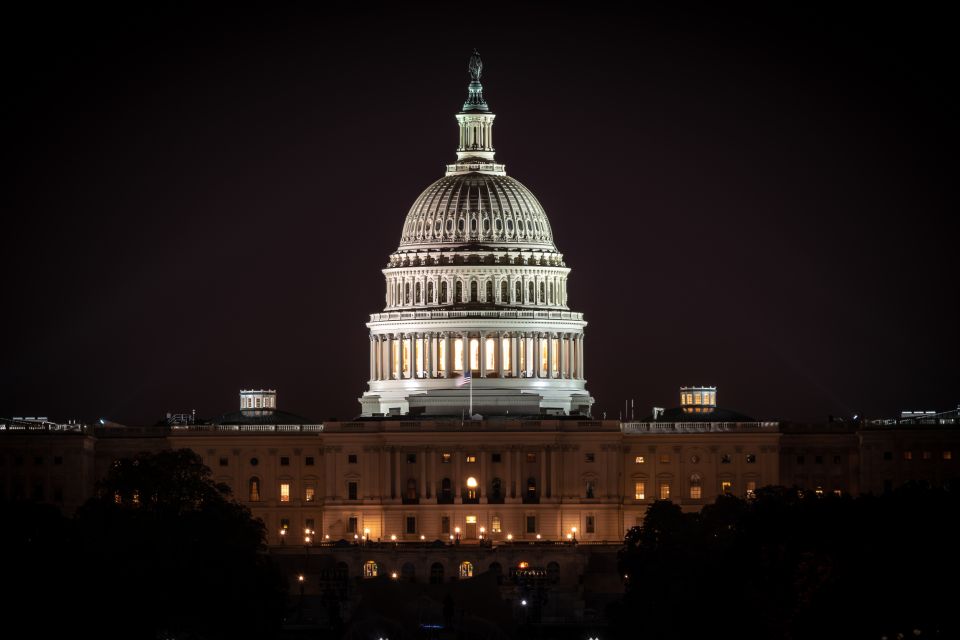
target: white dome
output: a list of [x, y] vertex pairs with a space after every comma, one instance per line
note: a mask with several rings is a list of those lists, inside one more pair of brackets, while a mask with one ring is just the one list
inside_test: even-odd
[[443, 177], [426, 188], [408, 212], [401, 237], [400, 249], [416, 249], [438, 245], [493, 244], [556, 251], [549, 222], [542, 207], [534, 195], [520, 182], [508, 176], [476, 172]]

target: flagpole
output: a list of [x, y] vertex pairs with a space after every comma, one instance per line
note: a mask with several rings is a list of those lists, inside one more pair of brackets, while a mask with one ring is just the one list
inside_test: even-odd
[[469, 403], [471, 419], [472, 419], [473, 412], [472, 407], [472, 379], [473, 381], [472, 370], [471, 373], [469, 385]]

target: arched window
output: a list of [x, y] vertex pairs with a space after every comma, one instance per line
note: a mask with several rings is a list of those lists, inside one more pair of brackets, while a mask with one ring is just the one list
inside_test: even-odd
[[448, 284], [446, 281], [442, 281], [440, 285], [440, 293], [441, 303], [446, 304], [449, 302], [448, 297]]
[[363, 578], [373, 578], [377, 577], [378, 573], [378, 566], [376, 562], [372, 560], [370, 560], [363, 564]]
[[533, 282], [529, 282], [528, 291], [528, 303], [533, 304], [535, 303], [535, 286]]
[[470, 302], [477, 302], [478, 298], [478, 286], [476, 280], [471, 281], [470, 288], [470, 297], [471, 295]]
[[550, 282], [549, 287], [549, 295], [548, 302], [551, 304], [555, 303], [554, 302], [554, 286], [553, 282]]
[[405, 581], [411, 582], [415, 582], [415, 567], [411, 562], [407, 562], [402, 565], [401, 570], [401, 578]]
[[469, 561], [465, 561], [460, 564], [459, 571], [459, 575], [461, 579], [469, 578], [473, 578], [473, 565]]
[[427, 286], [427, 304], [433, 304], [435, 300], [434, 299], [434, 282], [430, 281]]
[[500, 304], [506, 304], [509, 302], [508, 295], [508, 285], [506, 280], [502, 280], [500, 288]]
[[462, 281], [458, 280], [455, 285], [455, 302], [463, 302], [463, 288]]
[[431, 565], [430, 572], [430, 584], [442, 584], [444, 579], [444, 569], [442, 563], [436, 562]]
[[409, 283], [405, 283], [404, 288], [405, 286], [405, 303], [408, 304], [410, 303], [410, 285]]
[[415, 286], [415, 296], [416, 304], [422, 304], [422, 284], [418, 281]]
[[539, 297], [538, 302], [542, 304], [545, 302], [545, 286], [544, 282], [540, 282], [539, 289]]
[[689, 484], [690, 499], [701, 499], [702, 495], [702, 476], [696, 472], [690, 475]]
[[252, 477], [249, 481], [249, 501], [254, 502], [258, 502], [261, 500], [260, 493], [260, 481], [258, 477]]
[[514, 302], [518, 303], [522, 303], [522, 284], [518, 281], [515, 286], [515, 298]]
[[417, 487], [417, 481], [413, 478], [409, 478], [407, 482], [406, 494], [407, 500], [415, 500], [418, 498]]
[[546, 568], [547, 572], [547, 580], [552, 583], [558, 583], [560, 578], [560, 565], [556, 562], [553, 561], [548, 563]]
[[502, 533], [502, 524], [501, 517], [497, 515], [491, 517], [491, 533]]

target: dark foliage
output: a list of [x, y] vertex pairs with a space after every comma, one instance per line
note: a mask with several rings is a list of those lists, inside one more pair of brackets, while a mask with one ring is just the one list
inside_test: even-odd
[[618, 562], [627, 584], [623, 603], [612, 612], [613, 622], [621, 637], [668, 638], [672, 639], [714, 637], [807, 639], [898, 637], [956, 637], [960, 632], [951, 609], [950, 590], [940, 586], [960, 569], [960, 558], [954, 548], [960, 532], [955, 516], [960, 505], [955, 489], [908, 485], [888, 495], [856, 498], [827, 496], [776, 487], [761, 489], [751, 501], [723, 495], [699, 513], [685, 514], [669, 501], [658, 501], [648, 510], [642, 526], [629, 530]]
[[264, 552], [264, 525], [244, 507], [228, 499], [227, 490], [210, 481], [210, 471], [192, 451], [184, 450], [147, 454], [117, 462], [99, 488], [99, 495], [83, 506], [72, 521], [36, 506], [21, 505], [4, 509], [29, 526], [5, 546], [16, 551], [15, 575], [23, 587], [18, 599], [20, 617], [43, 637], [63, 634], [105, 638], [270, 638], [280, 626], [285, 598], [285, 583]]

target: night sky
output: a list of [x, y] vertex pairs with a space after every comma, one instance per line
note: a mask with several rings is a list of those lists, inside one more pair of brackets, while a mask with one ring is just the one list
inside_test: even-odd
[[484, 94], [497, 117], [494, 139], [498, 161], [538, 196], [552, 223], [556, 243], [571, 268], [569, 304], [587, 317], [586, 372], [596, 414], [616, 418], [625, 398], [635, 398], [637, 418], [657, 406], [675, 406], [680, 385], [718, 384], [720, 404], [764, 419], [823, 420], [829, 415], [889, 416], [903, 409], [951, 409], [960, 402], [958, 372], [957, 203], [957, 40], [946, 14], [908, 14], [867, 4], [839, 13], [828, 3], [730, 9], [652, 9], [638, 16], [590, 2], [591, 15], [535, 5], [448, 3], [430, 8], [346, 11], [346, 6], [247, 8], [133, 3], [122, 8], [22, 9], [3, 18], [5, 178], [2, 285], [4, 294], [0, 416], [45, 415], [60, 420], [105, 418], [129, 424], [153, 424], [169, 411], [211, 417], [237, 408], [239, 388], [277, 388], [281, 408], [319, 420], [356, 416], [369, 372], [366, 319], [384, 307], [383, 268], [414, 200], [455, 157], [455, 117], [466, 96], [468, 56], [475, 46], [484, 58]]

